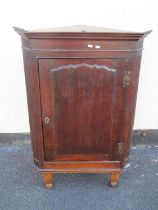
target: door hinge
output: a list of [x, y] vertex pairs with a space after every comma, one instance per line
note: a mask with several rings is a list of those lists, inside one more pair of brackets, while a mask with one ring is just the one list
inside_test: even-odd
[[123, 151], [123, 143], [118, 143], [117, 146], [117, 151], [118, 155], [121, 155]]
[[123, 86], [125, 87], [129, 86], [130, 80], [130, 74], [131, 72], [130, 71], [126, 71], [123, 78]]

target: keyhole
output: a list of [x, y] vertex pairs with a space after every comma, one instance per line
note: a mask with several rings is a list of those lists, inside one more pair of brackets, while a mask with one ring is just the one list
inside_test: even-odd
[[45, 123], [48, 124], [50, 120], [49, 119], [48, 117], [45, 117], [44, 120]]

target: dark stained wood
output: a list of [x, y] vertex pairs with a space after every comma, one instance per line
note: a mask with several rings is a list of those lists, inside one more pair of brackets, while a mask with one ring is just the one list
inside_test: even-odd
[[142, 33], [118, 31], [106, 29], [102, 31], [100, 28], [86, 27], [78, 26], [74, 31], [63, 29], [57, 30], [28, 31], [15, 27], [13, 28], [22, 36], [22, 43], [28, 103], [30, 126], [32, 138], [32, 145], [34, 162], [43, 174], [45, 184], [47, 188], [52, 188], [52, 173], [110, 173], [110, 186], [116, 186], [128, 158], [130, 150], [130, 143], [134, 119], [135, 108], [140, 66], [143, 43], [143, 38], [152, 31]]
[[141, 52], [140, 54], [136, 56], [132, 56], [130, 60], [130, 69], [132, 69], [130, 76], [130, 81], [128, 89], [126, 91], [126, 97], [125, 106], [126, 108], [124, 114], [123, 133], [124, 145], [124, 149], [122, 153], [121, 162], [121, 167], [124, 167], [126, 159], [127, 161], [129, 156], [130, 150], [131, 140], [132, 134], [132, 130], [133, 128], [135, 111], [137, 94], [138, 85], [139, 77], [139, 73], [141, 61]]
[[84, 153], [80, 154], [76, 154], [72, 153], [74, 154], [66, 154], [62, 155], [64, 154], [55, 155], [54, 160], [55, 161], [93, 161], [91, 160], [95, 161], [93, 160], [100, 161], [104, 161], [109, 159], [109, 158], [107, 154], [82, 154]]
[[62, 161], [44, 162], [43, 168], [39, 170], [42, 171], [57, 173], [90, 173], [102, 173], [109, 172], [107, 173], [122, 171], [122, 170], [120, 167], [120, 162], [118, 161], [104, 161], [98, 160], [100, 161], [88, 161]]
[[38, 167], [42, 167], [43, 162], [44, 160], [43, 141], [43, 133], [42, 128], [41, 113], [40, 94], [39, 84], [38, 79], [38, 65], [36, 61], [36, 58], [26, 51], [23, 51], [24, 62], [25, 78], [26, 83], [28, 104], [29, 118], [31, 134], [33, 154], [34, 162]]
[[[110, 144], [113, 144], [112, 134], [113, 123], [118, 110], [124, 106], [124, 96], [123, 77], [127, 68], [128, 62], [127, 60], [112, 59], [104, 59], [100, 60], [92, 59], [39, 59], [39, 69], [41, 93], [42, 114], [42, 118], [48, 117], [50, 120], [49, 124], [43, 123], [45, 160], [52, 161], [57, 154], [76, 154], [80, 153], [87, 154], [107, 154], [110, 159], [112, 149]], [[115, 138], [120, 139], [122, 127], [119, 127], [117, 137]], [[119, 120], [123, 118], [120, 114]], [[121, 120], [120, 123], [116, 125], [121, 126]]]

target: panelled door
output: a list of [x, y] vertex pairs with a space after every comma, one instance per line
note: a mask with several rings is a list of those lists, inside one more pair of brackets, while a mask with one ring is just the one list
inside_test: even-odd
[[122, 137], [123, 122], [125, 99], [124, 74], [125, 76], [128, 66], [128, 61], [125, 59], [69, 59], [39, 59], [39, 70], [41, 98], [43, 131], [44, 139], [44, 147], [45, 159], [46, 161], [89, 160], [111, 160], [114, 156], [116, 158], [117, 144]]

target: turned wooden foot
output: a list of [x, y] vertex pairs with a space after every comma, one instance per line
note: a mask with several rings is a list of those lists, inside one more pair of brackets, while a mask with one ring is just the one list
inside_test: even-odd
[[53, 178], [53, 174], [50, 172], [43, 172], [42, 175], [43, 175], [43, 179], [45, 186], [47, 189], [51, 189], [53, 185], [52, 184]]
[[110, 175], [109, 179], [109, 183], [111, 187], [115, 187], [117, 185], [120, 178], [120, 174], [121, 176], [120, 172], [112, 172]]

